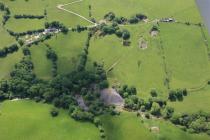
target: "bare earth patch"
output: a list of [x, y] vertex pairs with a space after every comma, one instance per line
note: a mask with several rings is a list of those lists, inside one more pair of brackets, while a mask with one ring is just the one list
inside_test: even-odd
[[103, 102], [107, 105], [114, 105], [122, 107], [124, 106], [124, 99], [119, 95], [120, 94], [116, 92], [116, 90], [112, 88], [107, 88], [109, 89], [105, 89], [101, 91], [101, 97], [100, 97]]
[[147, 42], [142, 38], [140, 38], [139, 41], [139, 48], [144, 49], [146, 49], [148, 46]]
[[155, 126], [151, 127], [150, 126], [150, 131], [154, 133], [159, 133], [160, 130], [159, 127]]
[[76, 99], [78, 104], [80, 108], [86, 111], [89, 109], [86, 105], [82, 96], [76, 96]]
[[156, 37], [158, 35], [158, 31], [151, 31], [150, 33], [151, 37]]

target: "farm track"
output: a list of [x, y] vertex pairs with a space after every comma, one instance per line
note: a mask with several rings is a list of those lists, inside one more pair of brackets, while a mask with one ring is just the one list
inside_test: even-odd
[[77, 13], [70, 10], [65, 9], [64, 6], [71, 5], [77, 3], [83, 2], [83, 0], [79, 0], [65, 4], [61, 4], [57, 5], [57, 7], [59, 10], [63, 10], [64, 11], [72, 14], [79, 17], [92, 24], [92, 25], [87, 26], [89, 27], [94, 27], [98, 25], [98, 24], [93, 22], [85, 17]]

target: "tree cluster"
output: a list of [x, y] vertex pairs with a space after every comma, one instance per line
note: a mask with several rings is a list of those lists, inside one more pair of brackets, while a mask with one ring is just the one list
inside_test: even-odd
[[128, 85], [123, 85], [123, 86], [119, 88], [121, 89], [118, 89], [119, 94], [125, 99], [125, 102], [124, 107], [128, 109], [135, 110], [139, 110], [140, 108], [144, 103], [145, 102], [137, 97], [139, 96], [136, 96], [137, 92], [136, 88], [133, 86], [129, 87]]
[[14, 15], [14, 18], [19, 19], [42, 19], [46, 16], [42, 15], [27, 15], [24, 14], [20, 15]]
[[0, 49], [0, 57], [5, 57], [9, 54], [11, 54], [18, 51], [19, 48], [17, 44], [13, 44], [7, 47], [3, 47], [5, 48]]
[[168, 99], [171, 101], [178, 101], [176, 100], [180, 101], [183, 101], [183, 97], [186, 96], [187, 96], [188, 93], [186, 89], [176, 89], [178, 90], [173, 90], [169, 91], [169, 95]]
[[92, 35], [89, 31], [88, 36], [86, 42], [84, 46], [84, 48], [80, 56], [79, 61], [77, 66], [77, 70], [80, 71], [86, 70], [85, 69], [85, 68], [87, 60], [88, 55], [88, 51], [90, 44], [90, 40], [92, 36]]
[[[1, 100], [17, 98], [28, 98], [32, 99], [36, 101], [41, 101], [53, 104], [55, 107], [60, 108], [68, 109], [71, 117], [77, 120], [91, 121], [92, 123], [94, 115], [98, 115], [104, 113], [105, 107], [99, 99], [99, 91], [105, 87], [100, 85], [106, 80], [106, 76], [103, 72], [101, 65], [97, 65], [94, 72], [84, 71], [74, 71], [68, 74], [64, 75], [59, 75], [48, 81], [41, 80], [37, 78], [33, 71], [34, 66], [31, 60], [30, 55], [26, 55], [20, 62], [16, 64], [14, 70], [10, 74], [11, 78], [8, 80], [2, 80], [0, 83], [0, 98]], [[76, 95], [79, 95], [83, 97], [85, 102], [89, 109], [88, 112], [79, 107], [77, 102], [75, 98]]]
[[122, 17], [118, 17], [114, 14], [116, 13], [110, 12], [106, 14], [105, 13], [104, 19], [108, 21], [117, 23], [118, 24], [127, 24], [127, 23], [131, 24], [135, 24], [143, 20], [147, 19], [147, 15], [146, 17], [145, 15], [140, 13], [136, 14], [130, 18], [128, 19], [124, 17], [120, 16]]
[[147, 114], [147, 118], [151, 117], [150, 116], [150, 114], [155, 116], [160, 117], [162, 116], [163, 118], [168, 119], [173, 115], [174, 111], [174, 109], [170, 107], [167, 106], [167, 100], [166, 100], [162, 98], [158, 97], [158, 94], [156, 90], [154, 88], [151, 92], [151, 96], [153, 96], [147, 100], [144, 100], [140, 98], [136, 95], [137, 93], [137, 92], [136, 88], [132, 86], [130, 87], [129, 88], [126, 84], [118, 89], [118, 91], [120, 94], [125, 100], [124, 108], [135, 111], [139, 110], [142, 112], [147, 112], [144, 114]]
[[12, 31], [8, 29], [7, 28], [7, 32], [12, 36], [16, 37], [17, 38], [21, 36], [30, 35], [38, 33], [44, 32], [45, 29], [29, 30], [24, 32], [18, 32], [20, 33]]
[[128, 40], [130, 37], [130, 33], [129, 31], [124, 29], [125, 30], [121, 30], [117, 24], [113, 23], [112, 25], [101, 24], [100, 26], [96, 27], [97, 29], [96, 28], [94, 32], [97, 32], [99, 29], [101, 32], [100, 36], [101, 35], [102, 36], [115, 34], [116, 36], [123, 39], [124, 40]]
[[170, 119], [172, 123], [175, 123], [173, 124], [181, 126], [181, 128], [185, 131], [187, 131], [191, 133], [208, 133], [206, 134], [210, 135], [210, 114], [208, 113], [207, 113], [200, 111], [200, 112], [192, 114], [190, 114], [172, 115], [174, 116]]
[[50, 60], [51, 60], [52, 64], [52, 70], [51, 68], [52, 75], [53, 77], [57, 76], [57, 58], [58, 60], [57, 55], [54, 50], [53, 51], [51, 47], [50, 49], [49, 45], [46, 53], [46, 57]]
[[72, 29], [72, 31], [76, 31], [80, 33], [80, 32], [85, 31], [89, 28], [79, 25], [77, 25], [77, 27]]
[[147, 19], [147, 16], [144, 15], [140, 13], [139, 14], [135, 14], [137, 15], [131, 17], [128, 21], [130, 24], [135, 24], [143, 20]]

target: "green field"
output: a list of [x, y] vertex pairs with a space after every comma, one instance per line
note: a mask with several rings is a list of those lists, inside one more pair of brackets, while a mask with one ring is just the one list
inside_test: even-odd
[[0, 73], [1, 73], [0, 77], [1, 79], [5, 79], [9, 78], [9, 75], [11, 71], [14, 67], [14, 65], [20, 61], [23, 55], [21, 51], [19, 49], [19, 51], [13, 54], [9, 55], [5, 58], [0, 58], [0, 66], [1, 64]]
[[[163, 46], [165, 51], [166, 58], [169, 74], [169, 76], [171, 80], [171, 87], [174, 88], [187, 88], [196, 87], [208, 79], [209, 79], [210, 75], [210, 70], [208, 57], [207, 50], [202, 37], [200, 29], [197, 27], [190, 27], [180, 24], [161, 24], [160, 29], [161, 27], [161, 37], [163, 42]], [[179, 40], [175, 44], [174, 40]]]
[[208, 85], [207, 87], [200, 91], [190, 93], [190, 96], [186, 97], [183, 102], [173, 102], [169, 104], [170, 106], [174, 107], [177, 112], [186, 113], [184, 112], [195, 113], [201, 110], [208, 112], [210, 112], [209, 104], [210, 98], [210, 93], [209, 95], [210, 88]]
[[[0, 124], [5, 127], [0, 127], [0, 138], [6, 140], [29, 140], [46, 139], [56, 140], [60, 139], [67, 140], [65, 139], [78, 140], [99, 140], [99, 133], [96, 127], [90, 123], [78, 122], [75, 121], [70, 118], [65, 111], [61, 110], [59, 112], [59, 116], [55, 118], [52, 118], [49, 112], [52, 106], [40, 103], [35, 103], [30, 101], [25, 100], [21, 101], [7, 101], [0, 104]], [[107, 136], [107, 140], [125, 140], [129, 139], [136, 140], [140, 139], [151, 140], [160, 140], [164, 139], [171, 140], [178, 140], [176, 139], [185, 140], [187, 139], [192, 140], [207, 140], [210, 138], [205, 135], [194, 135], [188, 134], [182, 131], [178, 128], [171, 124], [167, 122], [159, 120], [144, 120], [142, 124], [141, 118], [137, 118], [135, 114], [131, 113], [124, 112], [119, 116], [114, 117], [109, 115], [105, 115], [101, 117]], [[149, 131], [150, 127], [159, 127], [160, 131], [157, 133]]]
[[[148, 140], [164, 140], [162, 139], [171, 140], [178, 140], [176, 139], [183, 140], [206, 140], [210, 139], [207, 135], [192, 135], [184, 132], [178, 128], [168, 122], [167, 122], [160, 120], [144, 120], [142, 124], [142, 122], [139, 117], [138, 119], [135, 114], [123, 112], [120, 116], [115, 117], [111, 116], [103, 116], [102, 119], [104, 124], [108, 139], [111, 140], [129, 140], [127, 139], [137, 140], [141, 139]], [[152, 127], [157, 127], [159, 128], [159, 132], [150, 132], [150, 130], [148, 130]]]
[[57, 140], [70, 140], [68, 139], [75, 140], [99, 140], [99, 133], [96, 127], [89, 123], [83, 123], [77, 122], [70, 118], [67, 113], [61, 110], [59, 116], [55, 118], [51, 117], [50, 110], [52, 106], [44, 104], [31, 102], [32, 101], [8, 101], [0, 104], [0, 125], [1, 123], [0, 132], [0, 139], [5, 140], [40, 140], [44, 139]]
[[[106, 69], [107, 69], [117, 62], [117, 64], [114, 68], [108, 75], [108, 77], [112, 83], [117, 84], [122, 84], [135, 85], [140, 91], [139, 95], [147, 95], [152, 88], [156, 88], [162, 91], [166, 91], [166, 87], [164, 85], [164, 81], [165, 75], [163, 67], [161, 54], [160, 49], [159, 40], [156, 38], [151, 38], [148, 31], [151, 27], [151, 25], [133, 25], [135, 26], [126, 27], [131, 33], [131, 42], [132, 42], [130, 47], [124, 47], [122, 44], [122, 40], [118, 39], [115, 35], [97, 39], [92, 39], [90, 51], [90, 62], [95, 60], [99, 61], [103, 61]], [[139, 40], [141, 36], [148, 41], [148, 49], [142, 50], [139, 46]], [[138, 67], [139, 60], [141, 63], [140, 67]]]
[[[122, 39], [114, 35], [99, 36], [95, 35], [91, 38], [88, 53], [87, 70], [93, 70], [93, 62], [103, 63], [106, 71], [110, 87], [114, 85], [127, 85], [136, 87], [138, 97], [145, 99], [149, 99], [151, 89], [157, 89], [159, 98], [167, 99], [169, 90], [181, 88], [186, 88], [189, 92], [182, 102], [168, 102], [168, 106], [174, 107], [176, 113], [194, 113], [202, 110], [210, 113], [210, 87], [207, 83], [210, 79], [210, 38], [205, 27], [201, 27], [204, 29], [204, 36], [200, 27], [193, 24], [203, 23], [194, 0], [99, 0], [85, 0], [69, 5], [63, 7], [67, 10], [70, 10], [88, 19], [94, 18], [98, 23], [109, 12], [113, 12], [118, 16], [122, 16], [128, 18], [138, 13], [145, 14], [148, 18], [148, 22], [142, 22], [132, 25], [119, 26], [121, 30], [125, 29], [129, 31], [131, 44], [127, 47], [123, 46]], [[100, 135], [99, 131], [92, 123], [77, 122], [70, 118], [67, 111], [61, 110], [58, 118], [51, 118], [49, 111], [53, 106], [26, 100], [24, 101], [5, 101], [0, 104], [0, 140], [40, 140], [44, 139], [57, 140], [100, 140]], [[17, 32], [22, 32], [44, 28], [45, 22], [58, 21], [62, 23], [69, 28], [76, 27], [77, 25], [86, 26], [92, 25], [91, 23], [75, 15], [57, 8], [58, 4], [66, 4], [76, 1], [74, 0], [0, 0], [10, 8], [11, 12], [11, 17], [4, 27], [0, 24], [0, 49], [1, 49], [18, 41], [7, 33], [7, 29]], [[188, 134], [169, 122], [161, 119], [142, 120], [136, 116], [136, 114], [124, 111], [118, 116], [104, 115], [100, 116], [108, 140], [209, 140], [210, 137], [204, 134]], [[76, 69], [82, 52], [88, 36], [88, 31], [78, 32], [69, 31], [68, 34], [59, 33], [55, 35], [50, 39], [37, 45], [31, 45], [30, 49], [32, 61], [34, 65], [34, 72], [38, 78], [46, 80], [52, 79], [52, 62], [46, 56], [47, 44], [54, 50], [58, 57], [57, 64], [57, 70], [58, 74], [67, 74]], [[20, 61], [23, 56], [21, 46], [19, 51], [4, 57], [0, 58], [0, 79], [9, 79], [11, 71], [16, 63]], [[43, 19], [16, 19], [12, 16], [20, 14], [43, 15], [45, 10], [47, 11], [47, 17]], [[179, 22], [173, 23], [156, 23], [155, 20], [172, 17]], [[159, 33], [156, 37], [151, 36], [150, 31], [154, 24], [159, 26]], [[139, 47], [139, 43], [142, 38], [147, 44], [147, 48], [143, 49]], [[154, 126], [159, 127], [160, 131], [157, 133], [150, 132], [149, 129]], [[0, 21], [2, 21], [3, 12], [0, 12]], [[166, 85], [166, 78], [170, 81]], [[186, 25], [187, 21], [191, 25]], [[91, 17], [88, 16], [91, 11]]]

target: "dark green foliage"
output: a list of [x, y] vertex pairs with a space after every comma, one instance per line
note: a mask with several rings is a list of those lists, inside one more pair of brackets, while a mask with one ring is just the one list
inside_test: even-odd
[[161, 116], [161, 108], [158, 103], [153, 102], [151, 109], [151, 111], [150, 111], [152, 115], [157, 116], [157, 117]]
[[85, 70], [85, 66], [87, 61], [88, 51], [88, 49], [90, 45], [90, 43], [89, 43], [92, 36], [91, 32], [90, 34], [89, 32], [87, 40], [84, 47], [82, 54], [80, 56], [79, 62], [77, 68], [78, 71], [82, 71]]
[[157, 97], [158, 95], [157, 91], [154, 89], [152, 89], [150, 93], [151, 96], [153, 97]]
[[173, 116], [170, 120], [171, 120], [171, 122], [177, 125], [182, 125], [180, 126], [184, 127], [184, 130], [188, 130], [188, 132], [193, 133], [207, 133], [207, 135], [210, 130], [209, 124], [210, 122], [210, 114], [200, 111], [200, 112], [192, 114], [188, 114], [174, 115]]
[[107, 13], [104, 17], [104, 19], [109, 20], [107, 21], [111, 21], [115, 18], [115, 14], [112, 12]]
[[45, 17], [46, 16], [40, 15], [28, 15], [22, 14], [24, 15], [14, 15], [14, 18], [19, 19], [41, 19]]
[[163, 117], [166, 119], [170, 119], [173, 115], [174, 111], [174, 108], [170, 107], [166, 107], [163, 113]]
[[54, 117], [58, 116], [59, 113], [57, 109], [55, 108], [53, 108], [50, 112], [51, 116]]
[[56, 51], [54, 51], [50, 48], [48, 48], [47, 51], [46, 55], [48, 59], [52, 60], [53, 61], [57, 61], [57, 56], [55, 52]]
[[25, 56], [30, 55], [31, 55], [31, 53], [28, 47], [23, 47], [22, 49], [23, 53]]
[[123, 30], [122, 33], [122, 37], [124, 40], [128, 40], [130, 37], [130, 32], [127, 30]]
[[95, 117], [93, 121], [94, 124], [98, 127], [102, 125], [100, 118], [96, 117]]
[[134, 16], [130, 18], [129, 21], [130, 24], [135, 24], [139, 22], [138, 18]]
[[85, 31], [89, 28], [79, 25], [77, 25], [77, 27], [72, 29], [72, 31], [83, 32], [81, 31]]
[[7, 47], [2, 48], [4, 49], [0, 49], [0, 57], [5, 57], [9, 54], [11, 54], [18, 51], [19, 48], [17, 44], [13, 44]]
[[94, 115], [92, 113], [83, 111], [81, 109], [77, 108], [76, 107], [72, 113], [71, 112], [71, 117], [75, 119], [75, 120], [84, 121], [91, 121], [92, 122], [94, 118]]
[[182, 101], [183, 100], [183, 96], [187, 96], [187, 90], [185, 89], [179, 89], [175, 90], [171, 90], [169, 93], [169, 97], [167, 98], [171, 101], [177, 101], [175, 100]]
[[128, 19], [124, 17], [118, 17], [112, 12], [107, 13], [104, 17], [104, 19], [105, 19], [109, 21], [116, 22], [118, 24], [127, 24], [125, 23], [135, 24], [145, 19], [147, 19], [147, 16], [144, 15], [140, 13], [133, 16], [129, 19]]
[[[0, 100], [4, 100], [10, 98], [29, 98], [38, 101], [42, 100], [45, 102], [53, 104], [57, 108], [69, 109], [70, 114], [73, 118], [77, 120], [88, 121], [92, 122], [95, 115], [100, 115], [106, 110], [104, 105], [99, 99], [99, 94], [97, 91], [101, 90], [98, 84], [107, 79], [103, 75], [104, 71], [102, 65], [97, 64], [94, 72], [82, 71], [75, 71], [66, 75], [61, 75], [56, 77], [49, 81], [44, 81], [37, 78], [33, 72], [33, 65], [30, 56], [26, 55], [20, 63], [16, 64], [14, 69], [11, 73], [11, 78], [8, 80], [1, 81], [0, 86]], [[88, 112], [80, 108], [77, 103], [74, 96], [79, 93], [80, 93], [85, 102], [89, 109]], [[95, 88], [90, 87], [95, 84]]]
[[12, 36], [16, 37], [28, 35], [32, 35], [32, 34], [44, 32], [44, 29], [30, 30], [29, 30], [25, 32], [19, 32], [19, 33], [11, 31], [12, 30], [7, 29], [7, 32]]

